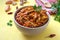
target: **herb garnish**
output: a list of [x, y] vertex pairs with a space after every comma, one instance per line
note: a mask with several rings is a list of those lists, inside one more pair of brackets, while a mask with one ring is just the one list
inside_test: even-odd
[[6, 24], [9, 26], [12, 26], [12, 20], [8, 20], [10, 21]]
[[42, 7], [40, 6], [37, 7], [35, 4], [33, 7], [37, 13], [38, 12], [42, 9]]
[[12, 20], [8, 21], [11, 23], [12, 23]]
[[57, 0], [57, 3], [55, 3], [51, 6], [57, 9], [57, 13], [54, 19], [55, 20], [59, 22], [60, 22], [60, 0]]

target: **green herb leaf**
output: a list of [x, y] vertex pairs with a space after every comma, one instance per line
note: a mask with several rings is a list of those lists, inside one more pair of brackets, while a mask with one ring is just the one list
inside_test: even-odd
[[7, 25], [10, 25], [8, 22]]
[[8, 20], [10, 21], [6, 24], [9, 26], [12, 26], [12, 20]]
[[12, 26], [12, 24], [9, 25]]
[[11, 23], [12, 23], [12, 20], [8, 21]]
[[55, 18], [53, 19], [55, 20], [59, 22], [60, 22], [60, 0], [57, 0], [57, 3], [52, 5], [53, 8], [54, 6], [57, 10], [57, 13]]
[[36, 5], [35, 5], [32, 7], [36, 10], [35, 11], [39, 12], [42, 8], [41, 6], [36, 7]]
[[35, 4], [33, 7], [35, 10], [37, 8]]
[[42, 9], [42, 7], [40, 6], [38, 6], [38, 9]]
[[56, 9], [57, 5], [58, 4], [53, 3], [52, 6], [53, 7], [55, 7]]

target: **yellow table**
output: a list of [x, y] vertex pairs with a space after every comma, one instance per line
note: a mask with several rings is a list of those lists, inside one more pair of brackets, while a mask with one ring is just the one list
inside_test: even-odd
[[[12, 15], [8, 15], [5, 11], [5, 9], [6, 3], [5, 5], [6, 0], [0, 0], [0, 40], [60, 40], [60, 23], [55, 21], [54, 22], [54, 17], [51, 16], [50, 19], [49, 25], [47, 27], [44, 31], [43, 33], [42, 33], [38, 36], [31, 37], [27, 36], [24, 36], [17, 28], [14, 23], [14, 13]], [[33, 0], [28, 0], [28, 4], [27, 2], [24, 6], [30, 5], [34, 5], [35, 3], [35, 1]], [[7, 23], [9, 20], [13, 20], [13, 26], [12, 27], [8, 26], [7, 27]], [[51, 34], [56, 34], [56, 36], [52, 38], [47, 38], [45, 37]], [[13, 12], [17, 11], [16, 10], [16, 6], [12, 6], [11, 4], [11, 9], [12, 7], [11, 11]], [[19, 5], [19, 1], [18, 4], [19, 8], [23, 6], [21, 6]]]

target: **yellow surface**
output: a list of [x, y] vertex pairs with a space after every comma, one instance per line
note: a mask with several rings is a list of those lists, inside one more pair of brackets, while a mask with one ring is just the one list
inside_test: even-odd
[[[5, 11], [5, 5], [6, 7], [5, 2], [7, 1], [3, 0], [0, 0], [0, 40], [60, 40], [60, 23], [55, 21], [54, 22], [54, 17], [50, 17], [50, 21], [48, 26], [47, 27], [44, 31], [43, 33], [42, 33], [38, 36], [31, 37], [27, 36], [24, 36], [16, 27], [14, 23], [14, 16], [13, 18], [14, 14], [15, 10], [16, 12], [16, 6], [12, 6], [11, 4], [11, 9], [13, 10], [10, 10], [14, 13], [12, 15], [8, 15]], [[24, 6], [30, 5], [34, 5], [35, 3], [35, 1], [33, 0], [28, 0], [28, 4], [27, 2]], [[13, 20], [13, 26], [12, 27], [8, 26], [7, 27], [7, 23], [9, 20]], [[51, 34], [55, 34], [57, 35], [53, 38], [47, 38], [48, 34], [49, 36]], [[23, 6], [21, 6], [19, 5], [19, 1], [18, 4], [19, 8]]]

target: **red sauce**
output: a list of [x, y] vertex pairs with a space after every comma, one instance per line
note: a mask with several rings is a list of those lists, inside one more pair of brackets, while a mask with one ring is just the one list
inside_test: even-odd
[[33, 7], [34, 6], [28, 6], [23, 8], [17, 13], [16, 17], [16, 21], [21, 25], [27, 27], [33, 28], [40, 27], [45, 24], [48, 20], [48, 15], [47, 15], [45, 10], [41, 10], [40, 12], [36, 12]]

